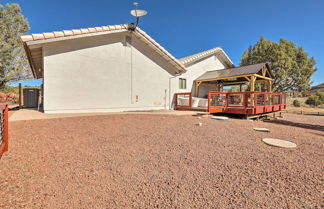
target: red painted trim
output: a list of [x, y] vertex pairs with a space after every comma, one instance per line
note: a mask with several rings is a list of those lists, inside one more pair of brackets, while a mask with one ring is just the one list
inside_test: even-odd
[[208, 103], [207, 101], [208, 104], [207, 111], [210, 112], [210, 97], [211, 93], [209, 91], [208, 94]]
[[[176, 93], [175, 96], [175, 109], [177, 110], [181, 110], [181, 108], [191, 108], [192, 106], [192, 93], [190, 92], [186, 92], [188, 93]], [[178, 96], [180, 95], [189, 96], [189, 105], [178, 105]]]
[[8, 105], [5, 103], [1, 103], [0, 105], [2, 109], [0, 109], [4, 113], [3, 118], [3, 142], [0, 147], [0, 159], [3, 153], [8, 151], [8, 146], [9, 140], [8, 133], [9, 135], [8, 128]]

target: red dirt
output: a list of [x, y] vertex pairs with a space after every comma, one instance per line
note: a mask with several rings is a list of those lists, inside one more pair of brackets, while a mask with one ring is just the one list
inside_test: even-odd
[[[324, 130], [324, 117], [289, 115], [284, 115], [288, 120], [285, 124], [277, 123], [253, 122], [235, 119], [220, 121], [205, 118], [199, 119], [189, 116], [127, 115], [108, 115], [102, 116], [10, 122], [10, 150], [0, 160], [0, 208], [159, 208], [321, 208], [323, 204], [323, 185]], [[285, 149], [268, 146], [261, 142], [262, 137], [271, 137], [291, 140], [299, 146], [295, 149]], [[271, 129], [271, 133], [255, 132], [251, 127], [263, 127]], [[204, 125], [200, 127], [195, 125], [200, 121]]]

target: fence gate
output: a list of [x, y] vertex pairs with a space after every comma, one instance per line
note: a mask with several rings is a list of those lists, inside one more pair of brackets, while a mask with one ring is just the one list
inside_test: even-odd
[[0, 103], [0, 158], [1, 158], [3, 153], [7, 151], [8, 151], [8, 105], [3, 103]]

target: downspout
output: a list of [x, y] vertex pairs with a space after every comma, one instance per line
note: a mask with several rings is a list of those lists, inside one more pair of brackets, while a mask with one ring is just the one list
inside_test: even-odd
[[130, 66], [130, 75], [131, 79], [130, 83], [131, 97], [131, 104], [134, 104], [133, 88], [133, 49], [132, 42], [132, 38], [131, 36], [131, 41], [130, 45], [131, 57], [130, 55], [131, 60], [130, 63], [131, 61]]
[[173, 109], [172, 108], [172, 101], [174, 100], [171, 100], [171, 79], [176, 78], [180, 75], [181, 75], [179, 72], [178, 74], [174, 74], [176, 75], [174, 76], [169, 77], [169, 110]]

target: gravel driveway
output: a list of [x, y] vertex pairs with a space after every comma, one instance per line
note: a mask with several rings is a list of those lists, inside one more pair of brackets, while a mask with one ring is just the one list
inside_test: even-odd
[[[323, 207], [324, 169], [324, 117], [291, 115], [286, 114], [284, 123], [280, 122], [267, 123], [233, 119], [226, 121], [219, 121], [206, 118], [198, 119], [192, 116], [134, 115], [111, 115], [44, 120], [10, 122], [10, 150], [0, 159], [0, 208], [319, 208]], [[296, 149], [285, 149], [268, 146], [261, 142], [262, 137], [274, 137], [291, 140], [298, 145]], [[255, 132], [252, 127], [270, 128], [271, 133]], [[202, 127], [197, 126], [197, 122], [202, 122]]]

